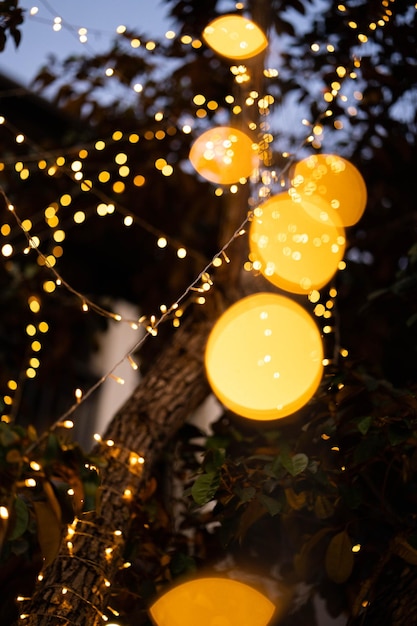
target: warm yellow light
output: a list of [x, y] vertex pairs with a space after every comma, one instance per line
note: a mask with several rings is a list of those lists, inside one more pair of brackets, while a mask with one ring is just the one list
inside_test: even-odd
[[9, 518], [9, 512], [6, 506], [0, 506], [0, 519], [1, 519], [5, 520]]
[[202, 35], [205, 42], [216, 52], [230, 59], [247, 59], [255, 56], [264, 50], [268, 44], [267, 38], [261, 29], [254, 22], [240, 15], [224, 15], [212, 21], [204, 30]]
[[237, 624], [241, 626], [267, 626], [275, 611], [275, 607], [269, 599], [257, 590], [243, 583], [229, 579], [217, 577], [201, 578], [178, 585], [160, 597], [150, 608], [150, 614], [153, 621], [157, 626], [208, 626], [233, 626]]
[[227, 408], [244, 417], [259, 420], [277, 419], [290, 415], [300, 408], [312, 397], [320, 382], [322, 374], [323, 347], [319, 331], [311, 316], [298, 304], [289, 298], [278, 294], [259, 293], [240, 300], [226, 310], [216, 323], [208, 339], [205, 355], [205, 362], [207, 377], [213, 391], [218, 398]]
[[255, 216], [251, 224], [249, 238], [251, 257], [255, 267], [273, 284], [292, 293], [307, 294], [314, 289], [319, 289], [327, 283], [336, 272], [345, 250], [345, 233], [337, 214], [333, 214], [326, 204], [320, 199], [296, 201], [286, 192], [272, 197], [255, 210]]
[[248, 135], [237, 129], [226, 126], [212, 128], [202, 134], [192, 145], [189, 156], [191, 164], [200, 175], [213, 183], [226, 185], [236, 183], [242, 178], [250, 177], [258, 162], [257, 146]]
[[311, 201], [317, 197], [327, 202], [339, 216], [343, 226], [349, 226], [358, 222], [365, 209], [367, 198], [367, 193], [365, 183], [360, 173], [354, 165], [342, 157], [329, 154], [317, 154], [309, 157], [297, 163], [294, 168], [292, 176], [292, 185], [296, 194]]

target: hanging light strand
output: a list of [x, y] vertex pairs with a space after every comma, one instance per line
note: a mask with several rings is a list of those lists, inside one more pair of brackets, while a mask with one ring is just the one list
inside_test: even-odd
[[193, 293], [193, 288], [202, 282], [203, 278], [210, 274], [210, 270], [219, 265], [219, 260], [221, 261], [227, 250], [234, 241], [245, 233], [245, 228], [250, 219], [249, 214], [242, 222], [228, 240], [199, 273], [193, 281], [183, 292], [171, 306], [166, 308], [166, 311], [157, 318], [155, 318], [151, 328], [154, 332], [148, 332], [142, 336], [118, 362], [114, 364], [110, 370], [93, 384], [88, 390], [84, 392], [83, 396], [70, 406], [68, 410], [64, 413], [34, 442], [29, 447], [28, 452], [39, 446], [41, 442], [63, 422], [65, 422], [79, 407], [85, 401], [107, 380], [113, 376], [116, 369], [143, 346], [146, 340], [151, 336], [156, 336], [159, 326], [170, 316], [172, 312], [177, 310], [179, 306], [189, 295]]
[[[52, 154], [44, 151], [33, 141], [21, 133], [11, 124], [7, 120], [3, 119], [3, 126], [7, 128], [13, 137], [23, 137], [22, 143], [30, 147], [38, 162], [39, 159], [47, 161], [53, 158], [54, 163], [52, 175], [58, 172], [63, 172], [71, 181], [79, 184], [82, 192], [91, 193], [108, 206], [112, 206], [114, 210], [118, 211], [125, 219], [125, 225], [134, 224], [138, 226], [153, 236], [154, 236], [157, 242], [164, 240], [166, 244], [177, 250], [186, 250], [188, 255], [200, 262], [204, 261], [200, 252], [184, 245], [185, 244], [172, 236], [155, 227], [146, 220], [137, 215], [133, 215], [122, 203], [116, 202], [106, 194], [103, 190], [99, 188], [90, 181], [83, 178], [76, 180], [75, 175], [79, 172], [75, 172], [66, 164], [61, 151], [59, 157], [56, 157], [56, 153]], [[40, 221], [41, 217], [40, 213], [32, 219], [36, 221]], [[55, 164], [60, 158], [64, 162], [59, 167]], [[42, 171], [48, 174], [49, 170], [45, 167]], [[86, 148], [77, 148], [78, 153]], [[186, 257], [176, 254], [180, 259]], [[95, 146], [101, 141], [96, 141]], [[106, 141], [102, 141], [104, 146]]]

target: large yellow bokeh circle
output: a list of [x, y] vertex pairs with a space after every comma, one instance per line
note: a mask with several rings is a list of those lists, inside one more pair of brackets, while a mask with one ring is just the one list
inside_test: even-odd
[[275, 611], [275, 606], [268, 598], [255, 589], [248, 585], [234, 580], [217, 577], [197, 579], [177, 586], [160, 597], [151, 607], [150, 614], [154, 622], [158, 626], [267, 626]]
[[258, 147], [246, 133], [237, 129], [226, 126], [220, 126], [208, 130], [198, 137], [191, 147], [189, 158], [194, 168], [202, 177], [216, 184], [232, 184], [249, 177], [258, 164]]
[[356, 167], [344, 158], [330, 154], [318, 154], [309, 157], [297, 163], [293, 168], [291, 184], [294, 195], [306, 200], [314, 201], [315, 198], [319, 198], [327, 202], [339, 217], [343, 226], [350, 226], [358, 222], [365, 210], [367, 199], [367, 192], [365, 183], [362, 176]]
[[315, 392], [322, 378], [323, 347], [320, 333], [314, 320], [300, 305], [285, 296], [267, 293], [259, 293], [240, 300], [227, 309], [218, 320], [210, 333], [205, 352], [205, 364], [208, 380], [215, 395], [227, 408], [239, 415], [253, 420], [274, 420], [290, 415], [305, 405]]
[[271, 283], [291, 293], [308, 294], [311, 290], [323, 287], [334, 275], [344, 254], [346, 243], [345, 232], [338, 217], [328, 210], [327, 206], [321, 199], [296, 201], [286, 192], [272, 197], [255, 210], [255, 214], [249, 231], [250, 258], [254, 265]]
[[216, 52], [228, 58], [237, 60], [250, 58], [262, 52], [267, 46], [268, 42], [264, 33], [255, 23], [248, 19], [238, 15], [226, 15], [215, 19], [203, 30], [203, 40]]

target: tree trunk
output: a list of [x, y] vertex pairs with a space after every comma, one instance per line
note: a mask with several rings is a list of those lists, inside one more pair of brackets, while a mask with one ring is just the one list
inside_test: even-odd
[[358, 614], [349, 619], [347, 626], [410, 626], [417, 623], [417, 567], [406, 563], [401, 559], [397, 557], [386, 558], [382, 557], [381, 561], [383, 565], [381, 570], [373, 581], [368, 594], [362, 594], [363, 598], [362, 607]]
[[98, 511], [88, 513], [75, 520], [72, 531], [63, 538], [57, 558], [42, 572], [43, 578], [37, 585], [30, 601], [22, 606], [19, 623], [23, 626], [45, 626], [82, 625], [95, 626], [105, 623], [111, 591], [111, 583], [123, 564], [122, 556], [131, 521], [131, 504], [149, 477], [153, 463], [176, 431], [208, 395], [209, 390], [204, 373], [203, 357], [205, 344], [213, 321], [207, 318], [200, 321], [188, 320], [180, 327], [133, 394], [115, 416], [108, 428], [99, 451], [108, 464], [102, 471], [101, 503]]

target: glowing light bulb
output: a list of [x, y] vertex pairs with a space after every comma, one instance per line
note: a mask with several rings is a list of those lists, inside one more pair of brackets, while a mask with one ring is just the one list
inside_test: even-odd
[[175, 587], [160, 597], [150, 608], [150, 615], [157, 626], [220, 626], [230, 626], [235, 623], [241, 626], [267, 626], [275, 611], [275, 606], [266, 596], [250, 586], [235, 580], [217, 577], [198, 579], [184, 583]]
[[255, 216], [251, 224], [249, 238], [252, 260], [255, 269], [260, 271], [268, 281], [281, 288], [293, 293], [307, 294], [315, 289], [319, 289], [327, 283], [335, 273], [344, 253], [346, 242], [344, 229], [337, 214], [333, 214], [326, 204], [321, 199], [295, 201], [286, 192], [272, 197], [255, 210]]
[[365, 183], [360, 173], [354, 165], [345, 159], [336, 155], [328, 154], [316, 154], [298, 162], [293, 169], [291, 182], [293, 194], [300, 198], [313, 202], [317, 199], [323, 200], [331, 207], [331, 211], [337, 215], [344, 226], [349, 226], [358, 222], [365, 210], [367, 199], [367, 192]]
[[223, 126], [210, 129], [197, 138], [190, 150], [189, 159], [195, 170], [203, 177], [216, 184], [229, 185], [249, 177], [258, 164], [258, 147], [246, 133], [231, 127]]
[[277, 419], [290, 415], [307, 403], [316, 390], [321, 380], [323, 368], [323, 349], [320, 333], [312, 317], [298, 304], [289, 298], [276, 294], [260, 293], [242, 299], [227, 309], [215, 324], [209, 337], [205, 353], [205, 362], [207, 377], [214, 393], [225, 406], [240, 416], [257, 420], [268, 420]]
[[216, 52], [228, 58], [235, 59], [245, 59], [253, 57], [262, 52], [268, 46], [268, 41], [262, 30], [252, 21], [242, 16], [233, 14], [219, 17], [206, 26], [202, 35], [205, 42]]

